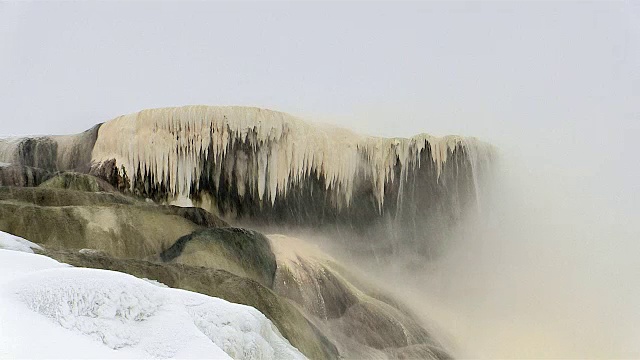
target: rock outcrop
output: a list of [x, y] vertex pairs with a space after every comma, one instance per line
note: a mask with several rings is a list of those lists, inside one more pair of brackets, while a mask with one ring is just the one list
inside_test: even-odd
[[117, 190], [107, 182], [104, 180], [90, 175], [73, 172], [64, 172], [53, 175], [53, 177], [39, 184], [38, 186], [49, 188], [68, 189], [73, 190], [93, 192], [116, 192]]
[[342, 356], [349, 358], [397, 358], [405, 356], [424, 359], [441, 359], [450, 357], [442, 345], [419, 323], [408, 309], [365, 280], [347, 271], [332, 258], [315, 247], [298, 239], [282, 235], [269, 235], [276, 256], [278, 267], [274, 283], [274, 292], [297, 303], [330, 340], [336, 345]]
[[251, 229], [275, 229], [279, 232], [318, 230], [328, 239], [336, 239], [342, 253], [373, 258], [376, 264], [409, 254], [420, 265], [437, 255], [441, 244], [469, 212], [481, 209], [480, 189], [490, 172], [495, 149], [475, 139], [450, 136], [439, 138], [424, 134], [408, 138], [382, 138], [358, 135], [344, 129], [313, 125], [284, 113], [255, 108], [191, 106], [148, 110], [119, 117], [77, 135], [0, 139], [0, 230], [42, 245], [40, 252], [73, 265], [116, 270], [255, 307], [264, 313], [293, 345], [310, 358], [449, 358], [447, 351], [407, 308], [307, 242], [284, 235], [264, 235]]
[[54, 175], [50, 172], [43, 169], [20, 165], [15, 165], [7, 163], [2, 163], [0, 166], [0, 186], [31, 187], [37, 186], [49, 179]]
[[170, 247], [160, 254], [161, 259], [166, 262], [209, 267], [223, 269], [239, 276], [245, 277], [256, 281], [267, 287], [272, 288], [276, 271], [276, 259], [270, 247], [268, 240], [260, 233], [247, 229], [228, 227], [221, 227], [217, 228], [210, 228], [193, 232], [180, 238]]
[[469, 209], [477, 209], [480, 205], [479, 189], [490, 168], [495, 151], [491, 146], [475, 139], [452, 136], [439, 138], [424, 134], [408, 138], [384, 138], [359, 135], [343, 129], [311, 124], [285, 113], [256, 108], [238, 107], [187, 106], [174, 108], [152, 109], [118, 117], [77, 135], [0, 140], [0, 161], [50, 171], [75, 171], [92, 174], [104, 180], [120, 191], [159, 202], [201, 207], [230, 221], [253, 226], [312, 228], [328, 234], [352, 234], [352, 252], [372, 251], [379, 258], [404, 252], [429, 257], [435, 256], [443, 240]]
[[[133, 199], [117, 193], [95, 193], [70, 190], [43, 188], [22, 188], [0, 187], [0, 230], [5, 231], [49, 247], [72, 249], [92, 248], [103, 251], [112, 256], [142, 258], [149, 256], [156, 256], [163, 249], [173, 244], [177, 238], [216, 222], [211, 214], [202, 215], [203, 209], [185, 209], [151, 204]], [[221, 225], [226, 224], [221, 220], [216, 221]]]

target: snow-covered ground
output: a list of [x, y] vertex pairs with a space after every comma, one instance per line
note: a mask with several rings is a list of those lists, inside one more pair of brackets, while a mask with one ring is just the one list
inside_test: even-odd
[[25, 252], [29, 253], [33, 253], [33, 249], [40, 249], [42, 248], [38, 245], [25, 239], [21, 238], [11, 234], [0, 231], [0, 249], [13, 250]]
[[33, 254], [31, 248], [36, 245], [25, 240], [0, 232], [0, 358], [151, 358], [280, 359], [305, 358], [280, 335], [276, 328], [264, 315], [254, 308], [187, 291], [169, 288], [122, 273], [95, 269], [75, 268], [41, 255]]

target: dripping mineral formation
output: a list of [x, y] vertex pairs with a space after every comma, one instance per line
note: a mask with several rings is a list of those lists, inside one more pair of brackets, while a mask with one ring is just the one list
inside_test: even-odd
[[[0, 232], [10, 233], [0, 248], [16, 249], [15, 240], [20, 239], [18, 248], [43, 255], [73, 266], [112, 270], [252, 307], [264, 328], [277, 327], [277, 331], [262, 333], [264, 353], [274, 350], [315, 359], [358, 358], [449, 358], [449, 352], [426, 324], [418, 323], [416, 314], [356, 270], [345, 268], [342, 255], [353, 264], [360, 256], [376, 267], [411, 253], [414, 264], [426, 264], [429, 257], [437, 256], [440, 243], [470, 211], [477, 211], [482, 204], [479, 190], [491, 172], [494, 148], [475, 139], [450, 136], [439, 139], [425, 134], [409, 138], [382, 138], [359, 135], [334, 127], [313, 125], [283, 113], [256, 108], [191, 106], [143, 111], [113, 119], [77, 135], [0, 139]], [[213, 343], [233, 358], [259, 358], [251, 343], [239, 342], [230, 349], [227, 341]], [[222, 339], [224, 329], [199, 315], [195, 324], [208, 337], [202, 341]], [[70, 281], [64, 293], [100, 294], [99, 288], [80, 288]], [[96, 322], [110, 321], [112, 312], [100, 312]], [[159, 339], [139, 333], [139, 344]], [[221, 325], [244, 328], [242, 324], [233, 319]], [[148, 284], [151, 293], [170, 293]], [[0, 281], [0, 291], [14, 291], [4, 282]], [[184, 317], [184, 326], [192, 327], [193, 318]], [[324, 237], [299, 236], [311, 231]], [[61, 325], [77, 321], [70, 315]], [[212, 307], [207, 315], [222, 310]], [[152, 326], [159, 318], [141, 325]], [[93, 274], [79, 269], [77, 274]], [[136, 346], [125, 343], [129, 351]]]
[[489, 171], [494, 151], [492, 147], [473, 138], [450, 136], [439, 138], [424, 134], [408, 138], [384, 138], [358, 135], [344, 129], [310, 124], [285, 113], [257, 108], [241, 107], [186, 106], [182, 107], [145, 110], [113, 119], [77, 135], [0, 140], [0, 176], [5, 185], [37, 185], [59, 171], [75, 171], [95, 175], [123, 192], [165, 203], [200, 207], [229, 220], [254, 226], [272, 226], [320, 230], [329, 235], [333, 233], [353, 233], [353, 243], [347, 245], [354, 251], [372, 251], [379, 255], [407, 251], [413, 254], [432, 255], [448, 232], [467, 211], [481, 206], [478, 188]]

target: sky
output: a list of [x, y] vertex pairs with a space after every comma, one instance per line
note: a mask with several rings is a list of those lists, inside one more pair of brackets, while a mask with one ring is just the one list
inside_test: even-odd
[[[475, 255], [456, 262], [448, 275], [456, 299], [468, 303], [470, 311], [457, 314], [477, 322], [475, 345], [487, 339], [517, 347], [518, 342], [502, 341], [505, 335], [531, 335], [531, 331], [514, 331], [488, 326], [500, 319], [525, 327], [545, 320], [546, 307], [532, 311], [528, 300], [547, 292], [560, 296], [543, 303], [561, 312], [552, 312], [551, 322], [564, 322], [559, 339], [588, 350], [601, 345], [583, 343], [583, 339], [613, 338], [630, 328], [629, 341], [637, 344], [637, 306], [640, 296], [636, 281], [640, 210], [640, 166], [638, 144], [640, 137], [640, 1], [575, 1], [425, 2], [229, 3], [197, 1], [9, 2], [0, 0], [0, 136], [77, 133], [117, 116], [147, 108], [194, 104], [255, 106], [288, 112], [313, 121], [332, 123], [374, 136], [409, 136], [424, 132], [436, 135], [457, 134], [477, 137], [496, 146], [517, 175], [504, 194], [522, 198], [501, 217], [493, 249], [499, 266], [491, 267], [488, 275], [504, 292], [471, 291], [480, 272], [474, 244], [463, 252]], [[484, 320], [473, 316], [479, 300], [493, 303], [491, 316]], [[605, 343], [604, 354], [614, 354]]]
[[596, 2], [476, 2], [349, 3], [151, 2], [1, 2], [0, 7], [0, 132], [0, 136], [75, 133], [119, 115], [147, 108], [193, 104], [258, 106], [288, 112], [315, 121], [337, 124], [369, 135], [404, 136], [425, 132], [437, 135], [454, 134], [474, 136], [496, 144], [508, 152], [527, 147], [529, 160], [562, 166], [569, 161], [577, 177], [603, 178], [618, 173], [612, 187], [621, 189], [616, 196], [622, 201], [640, 200], [640, 173], [635, 156], [640, 126], [640, 3], [608, 1]]

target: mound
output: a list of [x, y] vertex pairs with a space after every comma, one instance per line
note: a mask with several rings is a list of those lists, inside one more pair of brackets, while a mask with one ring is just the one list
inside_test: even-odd
[[155, 257], [163, 248], [167, 248], [174, 243], [175, 239], [199, 229], [210, 226], [226, 225], [226, 223], [202, 209], [155, 205], [143, 202], [115, 193], [95, 193], [60, 189], [0, 187], [0, 231], [6, 231], [34, 242], [52, 247], [75, 249], [90, 248], [100, 250], [117, 257]]
[[17, 251], [32, 253], [34, 249], [39, 250], [43, 250], [40, 246], [25, 239], [0, 231], [0, 249], [12, 250]]
[[212, 228], [210, 229], [200, 230], [182, 237], [160, 255], [161, 259], [166, 262], [170, 262], [221, 269], [228, 271], [239, 276], [250, 278], [270, 288], [273, 286], [273, 282], [276, 271], [276, 259], [271, 250], [268, 239], [261, 234], [257, 232], [240, 228]]
[[[100, 348], [99, 357], [109, 353], [108, 349], [118, 350], [118, 354], [135, 358], [203, 357], [246, 359], [264, 358], [303, 359], [303, 355], [289, 344], [265, 316], [253, 308], [186, 291], [157, 286], [129, 275], [102, 270], [71, 268], [41, 256], [0, 250], [0, 310], [0, 321], [7, 333], [0, 338], [0, 349], [11, 349], [7, 355], [22, 356], [39, 351], [34, 343], [72, 353], [79, 336], [92, 339], [93, 349]], [[31, 325], [38, 324], [37, 332], [50, 334], [34, 340], [33, 333], [21, 334], [25, 329], [21, 324], [26, 315]], [[91, 351], [81, 356], [91, 356]]]
[[51, 188], [40, 188], [4, 187], [0, 187], [0, 201], [4, 202], [19, 203], [28, 203], [34, 205], [46, 207], [80, 206], [91, 205], [95, 206], [100, 205], [120, 204], [125, 205], [134, 205], [138, 203], [135, 199], [123, 195], [118, 193], [94, 193]]
[[[257, 108], [192, 106], [149, 110], [116, 118], [78, 135], [0, 140], [0, 161], [15, 165], [0, 164], [0, 181], [11, 185], [40, 187], [0, 188], [0, 229], [45, 246], [42, 250], [72, 264], [117, 270], [158, 280], [169, 285], [197, 291], [257, 307], [278, 326], [282, 334], [310, 358], [357, 358], [390, 357], [446, 358], [447, 353], [404, 307], [338, 265], [335, 260], [296, 239], [273, 235], [268, 239], [258, 232], [229, 227], [222, 218], [251, 227], [319, 230], [328, 238], [343, 238], [341, 251], [375, 259], [377, 266], [400, 255], [420, 264], [436, 255], [446, 237], [463, 220], [466, 211], [480, 209], [479, 188], [489, 172], [494, 148], [475, 139], [452, 136], [438, 138], [423, 134], [408, 138], [382, 138], [358, 135], [343, 129], [312, 125], [287, 114]], [[115, 338], [115, 345], [129, 346], [126, 338]], [[186, 208], [155, 203], [198, 206]], [[153, 298], [153, 303], [172, 304]]]
[[91, 162], [91, 156], [98, 134], [100, 124], [90, 129], [75, 135], [33, 137], [0, 139], [0, 161], [16, 165], [43, 169], [50, 172], [65, 171], [75, 171], [85, 173], [89, 173]]
[[298, 308], [256, 281], [240, 277], [223, 270], [175, 263], [165, 263], [161, 264], [135, 259], [118, 259], [100, 254], [93, 251], [85, 251], [77, 252], [66, 250], [58, 250], [42, 249], [41, 253], [73, 266], [97, 268], [123, 272], [142, 278], [153, 279], [174, 288], [179, 288], [221, 298], [232, 302], [251, 306], [259, 310], [277, 326], [283, 336], [308, 357], [314, 359], [334, 359], [338, 357], [337, 349], [318, 329], [305, 318]]
[[53, 176], [51, 172], [43, 169], [20, 165], [15, 165], [7, 163], [0, 163], [0, 186], [7, 186], [30, 187], [37, 186], [39, 185]]
[[[258, 281], [263, 285], [272, 288], [275, 293], [296, 303], [305, 315], [336, 348], [341, 357], [355, 358], [418, 356], [422, 358], [448, 358], [447, 353], [428, 331], [415, 321], [410, 312], [361, 280], [352, 281], [354, 274], [345, 275], [344, 270], [330, 257], [313, 246], [294, 238], [281, 235], [271, 235], [266, 238], [257, 232], [233, 228], [217, 228], [197, 231], [181, 238], [171, 247], [161, 254], [161, 258], [171, 264], [184, 264], [207, 268], [211, 271], [226, 270], [236, 275]], [[252, 294], [244, 294], [239, 302], [245, 301]], [[254, 305], [262, 311], [261, 305]], [[262, 310], [269, 316], [269, 311]]]
[[310, 227], [327, 232], [348, 233], [352, 243], [346, 250], [356, 254], [369, 250], [380, 258], [396, 256], [400, 250], [422, 257], [434, 257], [450, 230], [458, 224], [467, 210], [481, 206], [478, 191], [490, 170], [495, 151], [492, 147], [473, 138], [450, 136], [440, 138], [422, 134], [409, 138], [384, 138], [359, 135], [344, 129], [314, 125], [282, 112], [246, 107], [187, 106], [172, 108], [152, 109], [118, 117], [78, 135], [9, 139], [0, 139], [0, 161], [23, 166], [39, 167], [47, 171], [77, 171], [98, 176], [120, 191], [166, 203], [175, 201], [200, 207], [229, 220], [239, 219], [251, 225]]
[[91, 192], [116, 192], [115, 188], [105, 181], [90, 175], [72, 172], [63, 172], [40, 184], [39, 186], [46, 188], [66, 189]]
[[[300, 240], [282, 235], [269, 235], [278, 264], [274, 286], [275, 292], [296, 302], [314, 319], [314, 323], [336, 344], [342, 356], [349, 358], [392, 357], [408, 356], [426, 359], [448, 358], [449, 356], [439, 343], [416, 321], [411, 313], [386, 297], [370, 285], [363, 285], [364, 281], [360, 280], [355, 284], [344, 276], [344, 270], [335, 264], [333, 259], [320, 251], [317, 247], [306, 244]], [[353, 278], [353, 274], [348, 275]]]

